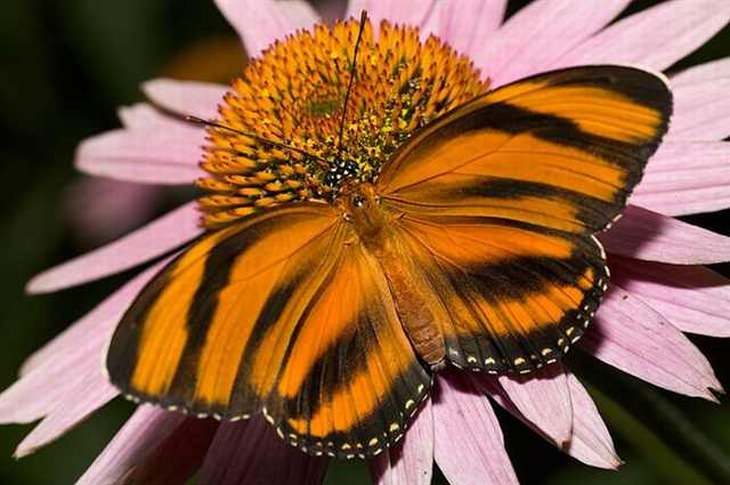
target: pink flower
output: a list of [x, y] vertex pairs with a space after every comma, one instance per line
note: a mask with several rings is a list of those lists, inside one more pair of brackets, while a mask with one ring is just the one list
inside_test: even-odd
[[[714, 400], [712, 392], [722, 390], [707, 360], [682, 332], [730, 337], [729, 281], [701, 265], [730, 260], [730, 239], [670, 217], [730, 208], [730, 144], [721, 141], [730, 135], [730, 61], [725, 59], [685, 70], [671, 77], [676, 110], [665, 142], [653, 158], [622, 219], [601, 238], [611, 256], [612, 288], [579, 346], [598, 359], [657, 386], [687, 395]], [[367, 10], [374, 24], [383, 18], [420, 27], [423, 32], [433, 32], [475, 61], [496, 87], [537, 72], [574, 65], [604, 63], [640, 65], [663, 71], [699, 47], [730, 21], [730, 3], [711, 0], [673, 0], [610, 24], [626, 7], [630, 0], [591, 2], [538, 0], [503, 23], [506, 0], [485, 2], [352, 0], [347, 16]], [[411, 426], [403, 442], [369, 463], [378, 483], [430, 483], [433, 460], [453, 484], [517, 483], [491, 403], [496, 402], [576, 459], [595, 467], [616, 468], [619, 464], [611, 438], [590, 396], [568, 369], [556, 364], [530, 377], [490, 377], [451, 372], [439, 374], [432, 395]], [[79, 483], [115, 483], [126, 477], [164, 477], [164, 483], [183, 483], [199, 466], [201, 483], [317, 483], [324, 474], [328, 460], [308, 456], [280, 441], [262, 419], [220, 424], [141, 405], [81, 479]], [[159, 263], [141, 273], [26, 361], [19, 380], [0, 395], [0, 422], [40, 422], [18, 446], [16, 456], [24, 456], [55, 439], [117, 395], [99, 366], [109, 338], [126, 307], [163, 263]], [[205, 131], [162, 115], [147, 103], [122, 111], [125, 128], [92, 137], [79, 145], [77, 167], [88, 174], [141, 183], [187, 185], [204, 174], [198, 167]], [[114, 274], [170, 252], [202, 233], [193, 201], [117, 241], [40, 274], [27, 285], [30, 293], [52, 292]], [[314, 11], [303, 1], [217, 0], [218, 6], [237, 31], [252, 57], [274, 40], [319, 21]], [[159, 79], [144, 84], [144, 92], [156, 106], [213, 119], [225, 86]]]

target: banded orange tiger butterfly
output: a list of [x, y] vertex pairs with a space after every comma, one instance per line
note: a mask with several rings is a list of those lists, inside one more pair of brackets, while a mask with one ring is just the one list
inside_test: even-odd
[[[375, 455], [400, 438], [421, 401], [428, 396], [434, 374], [446, 366], [484, 372], [527, 372], [556, 361], [581, 336], [597, 308], [609, 278], [605, 253], [595, 235], [606, 228], [620, 213], [667, 127], [672, 97], [662, 77], [636, 68], [607, 65], [569, 68], [530, 77], [482, 94], [452, 109], [416, 130], [374, 171], [361, 174], [359, 165], [335, 160], [327, 174], [328, 196], [268, 204], [203, 235], [172, 261], [143, 290], [121, 320], [111, 343], [106, 362], [112, 382], [132, 398], [227, 420], [244, 419], [262, 411], [284, 439], [308, 453], [347, 457]], [[274, 143], [268, 149], [286, 149]]]

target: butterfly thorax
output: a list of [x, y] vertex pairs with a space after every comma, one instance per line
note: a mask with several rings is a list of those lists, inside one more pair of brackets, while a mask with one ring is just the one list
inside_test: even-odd
[[342, 213], [344, 219], [351, 224], [360, 241], [370, 252], [379, 257], [383, 257], [390, 251], [389, 246], [390, 227], [393, 216], [381, 206], [379, 197], [372, 184], [346, 184], [343, 188], [341, 195], [335, 200], [335, 205]]

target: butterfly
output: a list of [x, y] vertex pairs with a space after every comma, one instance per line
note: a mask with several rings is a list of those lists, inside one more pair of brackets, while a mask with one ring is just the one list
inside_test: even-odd
[[122, 392], [138, 400], [226, 420], [245, 419], [262, 411], [283, 439], [309, 453], [349, 458], [374, 456], [400, 438], [421, 401], [429, 395], [435, 373], [448, 365], [473, 371], [525, 373], [557, 361], [586, 330], [610, 279], [604, 251], [596, 236], [617, 218], [667, 129], [673, 100], [663, 77], [635, 68], [605, 65], [563, 69], [524, 79], [494, 90], [456, 108], [419, 129], [392, 155], [372, 183], [348, 182], [331, 202], [305, 201], [274, 206], [199, 238], [164, 268], [141, 292], [118, 324], [106, 358], [111, 380]]

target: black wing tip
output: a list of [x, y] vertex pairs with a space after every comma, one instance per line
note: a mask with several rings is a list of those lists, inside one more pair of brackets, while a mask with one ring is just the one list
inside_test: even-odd
[[594, 67], [608, 79], [613, 87], [620, 93], [639, 104], [643, 105], [660, 113], [662, 121], [657, 130], [655, 138], [654, 148], [651, 153], [655, 150], [662, 138], [666, 134], [673, 111], [673, 97], [669, 80], [665, 75], [660, 72], [640, 67], [616, 65], [603, 65]]
[[626, 95], [639, 102], [652, 101], [641, 96], [646, 91], [656, 94], [656, 105], [650, 105], [664, 112], [668, 106], [671, 110], [671, 91], [669, 79], [660, 72], [645, 68], [627, 65], [597, 64], [571, 67], [541, 73], [516, 82], [522, 82], [532, 80], [545, 80], [551, 85], [578, 83], [584, 83], [589, 80], [601, 85], [614, 87], [616, 91]]

